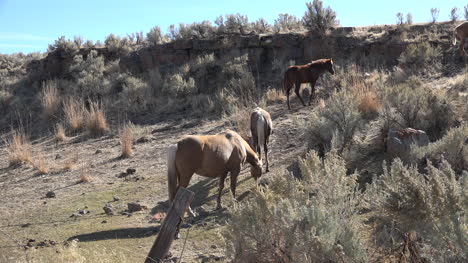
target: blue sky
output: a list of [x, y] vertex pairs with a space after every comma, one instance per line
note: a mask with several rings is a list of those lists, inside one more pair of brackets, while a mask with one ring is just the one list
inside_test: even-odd
[[[122, 36], [139, 31], [143, 31], [145, 35], [153, 27], [158, 24], [165, 33], [170, 24], [199, 22], [205, 20], [213, 22], [216, 16], [238, 12], [248, 16], [250, 22], [262, 17], [272, 24], [280, 13], [288, 13], [301, 18], [306, 10], [305, 0], [238, 0], [234, 1], [222, 0], [134, 0], [130, 1], [116, 0], [111, 1], [103, 0], [82, 0], [78, 1], [60, 0], [0, 0], [0, 53], [7, 54], [18, 52], [27, 53], [37, 51], [45, 52], [48, 45], [61, 36], [71, 39], [76, 35], [82, 36], [84, 40], [103, 40], [111, 33]], [[451, 8], [456, 6], [460, 9], [468, 3], [464, 0], [389, 0], [385, 1], [371, 0], [324, 0], [325, 7], [330, 5], [336, 12], [342, 26], [362, 26], [380, 24], [394, 24], [396, 12], [412, 13], [414, 23], [427, 22], [430, 18], [430, 7], [440, 7], [439, 21], [446, 21]], [[461, 10], [459, 16], [463, 17]]]

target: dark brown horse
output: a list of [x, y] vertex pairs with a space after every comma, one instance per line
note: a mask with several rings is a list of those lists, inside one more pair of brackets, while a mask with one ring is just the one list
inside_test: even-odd
[[333, 75], [335, 74], [335, 72], [332, 59], [319, 59], [305, 65], [300, 65], [290, 66], [287, 70], [284, 75], [283, 86], [283, 90], [287, 96], [287, 101], [288, 109], [290, 109], [289, 96], [290, 91], [293, 85], [295, 85], [295, 93], [298, 97], [304, 106], [306, 106], [304, 102], [299, 93], [301, 84], [304, 83], [311, 83], [311, 92], [309, 100], [309, 106], [311, 105], [311, 101], [314, 95], [316, 81], [317, 81], [321, 74], [327, 71]]

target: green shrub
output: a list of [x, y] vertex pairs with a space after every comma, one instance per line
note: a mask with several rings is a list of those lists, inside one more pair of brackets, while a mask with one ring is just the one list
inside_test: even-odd
[[286, 32], [293, 32], [298, 31], [302, 29], [302, 25], [300, 21], [296, 16], [292, 15], [290, 15], [286, 13], [287, 14], [279, 14], [279, 17], [274, 21], [273, 30], [275, 33]]
[[265, 19], [261, 18], [260, 18], [258, 20], [252, 23], [252, 29], [256, 32], [254, 33], [261, 34], [268, 33], [272, 31], [272, 27]]
[[454, 7], [452, 8], [451, 9], [449, 14], [449, 18], [451, 22], [456, 22], [459, 18], [459, 11], [458, 7]]
[[163, 43], [163, 38], [160, 27], [158, 26], [156, 26], [152, 28], [151, 29], [147, 34], [147, 39], [150, 45], [154, 46], [159, 44]]
[[436, 22], [438, 18], [440, 13], [440, 9], [438, 8], [432, 8], [430, 9], [431, 15], [431, 22], [434, 23]]
[[306, 132], [309, 142], [309, 147], [317, 149], [320, 151], [327, 151], [333, 148], [337, 148], [340, 153], [351, 144], [355, 133], [359, 130], [363, 123], [363, 119], [359, 111], [359, 103], [351, 93], [346, 90], [341, 90], [343, 91], [333, 93], [330, 99], [326, 101], [327, 106], [319, 110], [318, 114], [312, 114], [309, 120], [310, 124]]
[[196, 39], [213, 37], [215, 29], [210, 22], [205, 20], [200, 23], [196, 22], [189, 24], [180, 23], [177, 29], [174, 24], [169, 26], [167, 37], [171, 40], [187, 39], [198, 38]]
[[50, 45], [49, 43], [47, 52], [52, 52], [57, 50], [69, 52], [75, 51], [79, 48], [75, 43], [75, 42], [69, 39], [65, 39], [65, 36], [61, 36], [59, 39], [55, 40], [54, 44], [52, 45]]
[[320, 0], [314, 0], [311, 4], [311, 2], [306, 3], [307, 9], [302, 19], [305, 27], [310, 30], [316, 32], [320, 35], [323, 36], [329, 28], [333, 27], [339, 24], [339, 22], [336, 18], [336, 12], [332, 10], [329, 6], [325, 8], [323, 6], [323, 2]]
[[85, 99], [89, 98], [93, 98], [108, 93], [109, 85], [107, 85], [104, 78], [105, 62], [103, 56], [98, 56], [97, 50], [91, 50], [85, 60], [82, 55], [76, 55], [74, 58], [73, 63], [70, 67], [70, 71], [76, 82], [75, 91], [74, 89], [73, 94]]
[[414, 73], [422, 73], [426, 71], [431, 71], [436, 70], [440, 68], [441, 62], [442, 52], [440, 47], [433, 47], [427, 42], [416, 44], [410, 44], [400, 56], [398, 59], [400, 67], [409, 72]]
[[466, 145], [468, 138], [468, 124], [464, 124], [459, 127], [451, 129], [443, 138], [424, 147], [412, 148], [410, 154], [410, 161], [414, 163], [419, 163], [424, 160], [427, 160], [437, 165], [446, 160], [459, 175], [464, 170], [468, 170], [468, 145]]
[[221, 33], [241, 33], [241, 30], [244, 30], [246, 33], [249, 29], [248, 17], [240, 14], [241, 13], [236, 13], [238, 14], [226, 14], [224, 18], [222, 17], [224, 16], [219, 16], [215, 19], [215, 23], [218, 27], [218, 32]]
[[303, 180], [297, 180], [291, 175], [281, 175], [273, 176], [266, 190], [255, 193], [251, 199], [234, 208], [231, 221], [225, 234], [227, 253], [235, 262], [365, 262], [367, 258], [360, 233], [357, 213], [361, 196], [356, 187], [355, 175], [350, 176], [346, 175], [345, 162], [335, 153], [329, 153], [323, 162], [315, 152], [310, 152], [300, 163]]
[[[122, 38], [111, 33], [111, 34], [106, 37], [105, 40], [105, 46], [110, 52], [114, 52], [119, 54], [123, 54], [129, 51], [128, 42], [127, 38]], [[98, 46], [98, 44], [95, 45]]]
[[422, 84], [421, 80], [415, 77], [412, 77], [404, 83], [387, 89], [384, 100], [395, 110], [395, 119], [401, 126], [424, 130], [432, 140], [440, 138], [449, 129], [455, 124], [454, 106], [449, 102], [445, 96], [439, 94]]
[[[419, 173], [415, 167], [405, 167], [399, 159], [392, 163], [390, 169], [385, 169], [385, 173], [370, 185], [366, 190], [365, 197], [371, 208], [379, 215], [387, 217], [384, 221], [393, 221], [393, 228], [397, 228], [399, 233], [405, 233], [411, 231], [416, 231], [426, 246], [423, 252], [435, 262], [462, 262], [462, 258], [466, 258], [467, 254], [466, 247], [468, 240], [466, 233], [467, 216], [465, 210], [468, 204], [467, 194], [465, 190], [468, 176], [465, 171], [463, 176], [457, 180], [454, 172], [451, 168], [449, 163], [444, 161], [438, 169], [428, 164], [427, 175]], [[377, 229], [375, 234], [382, 239], [402, 241], [402, 235], [394, 235], [384, 227]]]

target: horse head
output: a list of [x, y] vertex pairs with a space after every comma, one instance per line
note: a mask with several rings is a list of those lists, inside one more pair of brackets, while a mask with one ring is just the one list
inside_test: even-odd
[[326, 65], [326, 69], [333, 75], [335, 74], [335, 69], [333, 64], [333, 60], [331, 58], [327, 61]]
[[261, 177], [262, 173], [262, 165], [263, 165], [261, 160], [257, 158], [255, 165], [251, 165], [251, 167], [250, 171], [252, 176], [255, 180], [257, 183], [257, 180]]

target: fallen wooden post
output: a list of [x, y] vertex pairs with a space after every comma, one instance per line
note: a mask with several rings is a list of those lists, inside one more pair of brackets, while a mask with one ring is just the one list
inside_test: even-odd
[[158, 263], [163, 262], [164, 258], [168, 252], [173, 241], [177, 228], [194, 197], [194, 193], [192, 191], [188, 190], [183, 187], [179, 187], [178, 191], [172, 204], [167, 214], [162, 223], [160, 230], [154, 243], [144, 263]]

